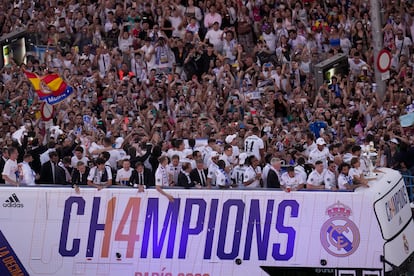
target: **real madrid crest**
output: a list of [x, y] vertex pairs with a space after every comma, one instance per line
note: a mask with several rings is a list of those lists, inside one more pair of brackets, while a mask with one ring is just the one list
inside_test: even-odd
[[337, 257], [345, 257], [354, 253], [358, 247], [360, 242], [360, 234], [358, 229], [354, 222], [349, 219], [352, 213], [351, 208], [338, 201], [338, 202], [328, 207], [326, 213], [330, 218], [324, 223], [321, 229], [320, 236], [321, 243], [324, 249], [330, 254]]

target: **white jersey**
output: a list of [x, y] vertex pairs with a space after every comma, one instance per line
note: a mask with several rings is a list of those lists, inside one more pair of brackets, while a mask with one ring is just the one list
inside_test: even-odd
[[122, 168], [118, 170], [116, 176], [116, 182], [121, 184], [122, 185], [127, 185], [132, 174], [133, 169], [131, 167], [128, 171], [123, 168]]
[[35, 181], [36, 173], [35, 173], [27, 162], [22, 162], [21, 165], [22, 172], [21, 180], [21, 184], [30, 186], [34, 186], [35, 185]]
[[239, 187], [243, 187], [244, 179], [245, 178], [244, 176], [246, 169], [247, 168], [243, 165], [239, 165], [234, 168], [232, 173], [231, 178], [235, 184]]
[[155, 173], [155, 185], [157, 186], [161, 186], [168, 187], [169, 185], [167, 169], [164, 167], [160, 165], [159, 165]]
[[294, 167], [295, 174], [297, 174], [301, 176], [303, 180], [303, 183], [306, 183], [307, 178], [307, 174], [304, 167], [300, 165], [298, 165]]
[[317, 146], [315, 142], [314, 142], [310, 145], [305, 144], [304, 147], [305, 145], [305, 150], [301, 153], [305, 156], [309, 158], [310, 153], [314, 150], [317, 149]]
[[329, 155], [330, 154], [328, 149], [327, 147], [323, 147], [325, 148], [321, 151], [317, 148], [310, 152], [308, 162], [311, 164], [315, 165], [315, 162], [320, 160], [321, 161], [323, 162], [324, 168], [327, 168], [327, 164]]
[[218, 186], [225, 187], [230, 185], [232, 183], [229, 183], [226, 174], [222, 170], [218, 169], [215, 171], [216, 177], [216, 185]]
[[[18, 182], [19, 181], [17, 177], [18, 165], [16, 160], [14, 160], [8, 159], [5, 164], [2, 174], [4, 177], [5, 175], [7, 176], [11, 179]], [[14, 184], [6, 180], [5, 179], [5, 184], [8, 185]]]
[[308, 179], [307, 180], [307, 184], [314, 185], [312, 186], [317, 186], [324, 185], [324, 176], [325, 170], [321, 173], [320, 173], [315, 170], [313, 170], [309, 175]]
[[219, 167], [213, 162], [212, 161], [208, 168], [208, 173], [207, 178], [211, 179], [211, 185], [214, 186], [216, 185], [216, 171], [219, 170]]
[[244, 142], [244, 151], [249, 155], [253, 155], [260, 161], [261, 159], [260, 149], [264, 149], [264, 144], [262, 139], [256, 135], [252, 135], [248, 137], [247, 137]]
[[295, 173], [294, 177], [290, 177], [288, 173], [289, 172], [286, 172], [282, 174], [280, 184], [286, 188], [296, 189], [300, 186], [298, 185], [304, 184], [303, 181], [302, 177], [298, 174]]
[[361, 171], [361, 166], [360, 168], [351, 168], [349, 171], [349, 176], [353, 177], [351, 178], [354, 179], [356, 178], [354, 177], [360, 177], [363, 173], [362, 169]]
[[340, 174], [338, 177], [338, 188], [341, 190], [347, 190], [346, 185], [353, 185], [353, 181], [351, 176], [349, 175]]
[[331, 170], [326, 170], [324, 177], [324, 179], [325, 189], [330, 190], [337, 187], [337, 178], [334, 172], [330, 171]]
[[255, 180], [249, 185], [244, 187], [251, 188], [259, 188], [260, 186], [260, 180], [258, 179], [256, 179], [257, 174], [260, 173], [261, 173], [261, 169], [258, 165], [255, 170], [252, 166], [248, 166], [246, 170], [244, 176], [244, 182], [250, 182], [251, 180]]
[[87, 167], [89, 160], [86, 156], [84, 156], [80, 159], [79, 159], [75, 156], [74, 155], [71, 159], [71, 164], [72, 168], [76, 168], [77, 167], [77, 163], [80, 161], [82, 161]]

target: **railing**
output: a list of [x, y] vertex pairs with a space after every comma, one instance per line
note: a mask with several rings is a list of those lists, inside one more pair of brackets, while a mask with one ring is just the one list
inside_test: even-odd
[[413, 202], [414, 200], [414, 176], [412, 175], [403, 175], [403, 177], [405, 184], [407, 188], [409, 199], [410, 197], [410, 202]]

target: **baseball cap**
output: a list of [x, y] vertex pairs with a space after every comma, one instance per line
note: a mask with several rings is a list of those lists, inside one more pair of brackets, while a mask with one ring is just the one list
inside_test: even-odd
[[229, 135], [225, 138], [225, 142], [228, 144], [230, 144], [237, 136], [237, 134], [231, 134], [233, 135]]
[[316, 142], [317, 145], [326, 145], [326, 143], [324, 139], [320, 137], [320, 138], [317, 139]]

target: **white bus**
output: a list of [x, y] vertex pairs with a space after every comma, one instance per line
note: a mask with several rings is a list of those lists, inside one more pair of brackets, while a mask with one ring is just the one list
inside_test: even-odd
[[152, 188], [140, 193], [135, 189], [110, 188], [99, 191], [89, 188], [81, 188], [80, 195], [68, 187], [1, 187], [0, 230], [0, 275], [109, 275], [154, 276], [307, 275], [345, 276], [402, 275], [412, 260], [414, 249], [414, 225], [406, 188], [399, 172], [389, 169], [381, 169], [385, 172], [370, 182], [370, 188], [359, 188], [355, 192], [301, 191], [288, 193], [277, 190], [203, 190], [173, 189], [169, 191], [176, 199], [172, 204]]

